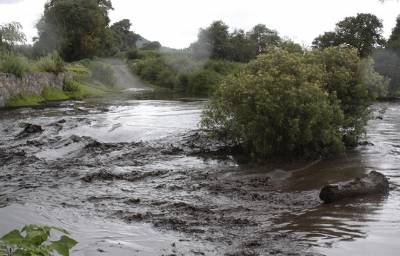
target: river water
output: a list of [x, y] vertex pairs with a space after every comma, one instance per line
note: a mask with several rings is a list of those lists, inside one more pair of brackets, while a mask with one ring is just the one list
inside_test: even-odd
[[[198, 132], [198, 127], [205, 102], [200, 100], [138, 100], [127, 96], [123, 97], [82, 102], [65, 102], [34, 109], [1, 110], [0, 118], [0, 235], [29, 223], [50, 224], [66, 228], [79, 243], [71, 255], [223, 255], [228, 252], [232, 255], [398, 255], [400, 248], [400, 175], [398, 168], [400, 153], [400, 103], [375, 104], [377, 118], [372, 119], [367, 126], [366, 144], [338, 158], [310, 163], [261, 165], [240, 165], [222, 146], [204, 145]], [[389, 177], [392, 189], [389, 196], [362, 198], [325, 205], [318, 200], [318, 191], [324, 184], [348, 180], [373, 170], [380, 171]], [[40, 125], [45, 131], [31, 134], [22, 134], [25, 122]]]

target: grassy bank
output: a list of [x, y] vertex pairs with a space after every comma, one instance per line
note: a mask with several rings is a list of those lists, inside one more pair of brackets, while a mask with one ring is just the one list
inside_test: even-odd
[[22, 92], [10, 98], [6, 103], [6, 107], [13, 107], [36, 106], [48, 101], [79, 100], [90, 97], [99, 97], [104, 96], [107, 92], [116, 91], [115, 80], [112, 68], [108, 65], [98, 60], [83, 60], [79, 62], [65, 64], [56, 54], [53, 54], [35, 61], [29, 60], [23, 57], [14, 55], [3, 55], [0, 61], [0, 72], [11, 73], [19, 77], [32, 72], [44, 72], [57, 74], [60, 73], [65, 73], [66, 77], [64, 82], [64, 86], [62, 90], [47, 86], [43, 90], [40, 94], [29, 92]]

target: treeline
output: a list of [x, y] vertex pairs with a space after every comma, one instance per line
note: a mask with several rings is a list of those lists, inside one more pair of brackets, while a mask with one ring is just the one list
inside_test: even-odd
[[237, 29], [230, 33], [228, 25], [221, 21], [215, 21], [208, 27], [204, 29], [200, 29], [198, 36], [198, 40], [189, 47], [189, 48], [194, 58], [201, 59], [207, 58], [216, 59], [221, 59], [238, 62], [247, 62], [256, 58], [256, 56], [265, 52], [268, 47], [292, 47], [297, 50], [301, 51], [301, 46], [296, 44], [291, 41], [285, 40], [280, 37], [277, 31], [268, 28], [263, 24], [259, 24], [253, 27], [250, 31], [246, 32], [241, 29]]
[[204, 29], [200, 29], [197, 41], [192, 44], [186, 49], [173, 51], [163, 54], [153, 51], [143, 51], [143, 49], [132, 49], [127, 54], [129, 65], [133, 71], [143, 79], [154, 85], [172, 90], [172, 91], [191, 95], [206, 96], [212, 94], [224, 77], [237, 71], [246, 63], [261, 54], [265, 53], [268, 49], [276, 47], [290, 51], [302, 53], [303, 50], [301, 46], [289, 40], [285, 40], [280, 37], [277, 31], [272, 30], [261, 24], [256, 25], [251, 31], [236, 30], [230, 34], [228, 25], [220, 21], [215, 21], [211, 25]]
[[178, 93], [189, 95], [207, 96], [211, 94], [222, 79], [227, 75], [238, 70], [242, 64], [224, 60], [196, 60], [186, 51], [179, 51], [172, 53], [168, 53], [162, 54], [155, 51], [133, 49], [127, 52], [128, 64], [132, 71], [146, 81], [153, 85]]
[[383, 25], [381, 20], [373, 14], [359, 14], [354, 17], [348, 17], [337, 23], [334, 31], [326, 32], [316, 38], [313, 42], [313, 47], [317, 49], [323, 49], [334, 46], [348, 45], [357, 49], [360, 57], [365, 58], [372, 58], [375, 67], [378, 72], [389, 79], [388, 96], [400, 96], [400, 15], [397, 19], [397, 23], [388, 41], [383, 36]]

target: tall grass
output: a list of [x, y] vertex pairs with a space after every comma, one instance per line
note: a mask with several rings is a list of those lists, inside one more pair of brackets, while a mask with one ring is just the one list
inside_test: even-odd
[[26, 73], [28, 73], [32, 71], [32, 69], [30, 65], [29, 66], [29, 62], [26, 58], [12, 54], [5, 54], [1, 56], [0, 57], [0, 72], [6, 73], [10, 73], [16, 75], [17, 77], [21, 77]]
[[59, 54], [55, 52], [39, 59], [36, 64], [38, 70], [44, 72], [52, 73], [57, 74], [62, 73], [64, 70], [64, 63], [62, 59], [59, 55]]

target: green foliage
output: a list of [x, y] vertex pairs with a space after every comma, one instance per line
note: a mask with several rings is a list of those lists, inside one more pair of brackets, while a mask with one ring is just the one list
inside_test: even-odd
[[[69, 234], [66, 230], [54, 227], [34, 225], [29, 225], [19, 230], [14, 230], [0, 238], [0, 251], [3, 255], [16, 256], [49, 256], [57, 254], [63, 256], [69, 256], [70, 250], [78, 243], [69, 237]], [[61, 234], [60, 239], [55, 241], [50, 241], [50, 234], [55, 233]]]
[[396, 21], [396, 25], [392, 31], [392, 33], [388, 41], [388, 48], [389, 48], [394, 51], [400, 56], [400, 17], [399, 15]]
[[[89, 68], [86, 67], [90, 65], [90, 63], [87, 63], [87, 66], [84, 65], [80, 63], [69, 63], [65, 68], [65, 69], [67, 73], [72, 75], [73, 79], [78, 80], [85, 79], [91, 76], [91, 74]], [[86, 60], [82, 61], [85, 62], [85, 61]]]
[[136, 48], [133, 48], [129, 49], [126, 53], [126, 58], [129, 60], [133, 60], [140, 59], [142, 57], [139, 52]]
[[122, 51], [126, 51], [131, 48], [136, 46], [136, 42], [140, 36], [129, 30], [130, 29], [132, 25], [131, 23], [128, 19], [124, 19], [120, 21], [115, 23], [110, 27], [109, 32], [108, 45], [107, 48], [113, 49], [114, 53]]
[[52, 0], [45, 4], [45, 10], [43, 16], [37, 25], [39, 35], [39, 39], [35, 45], [36, 51], [40, 54], [51, 52], [55, 50], [61, 54], [62, 58], [68, 61], [78, 60], [83, 58], [92, 57], [101, 50], [105, 49], [105, 46], [101, 44], [106, 41], [107, 29], [109, 23], [108, 12], [112, 7], [110, 1], [86, 0]]
[[67, 93], [62, 90], [55, 88], [47, 86], [48, 87], [45, 87], [40, 95], [32, 92], [22, 92], [8, 99], [5, 105], [10, 108], [23, 107], [33, 106], [37, 106], [41, 104], [46, 101], [58, 101], [67, 100], [71, 97]]
[[249, 34], [249, 36], [250, 40], [255, 47], [254, 47], [256, 55], [263, 53], [264, 53], [267, 47], [276, 46], [278, 46], [282, 40], [279, 36], [277, 31], [272, 30], [268, 28], [263, 24], [258, 24], [253, 28]]
[[160, 49], [161, 48], [161, 44], [157, 41], [152, 41], [154, 42], [148, 42], [143, 44], [142, 49], [145, 50], [154, 50], [156, 51]]
[[64, 70], [64, 63], [58, 53], [54, 52], [55, 53], [50, 54], [45, 57], [40, 58], [36, 64], [39, 70], [39, 71], [52, 73], [57, 74], [62, 73]]
[[215, 21], [208, 27], [204, 29], [200, 29], [198, 36], [198, 40], [189, 47], [194, 57], [198, 59], [202, 59], [227, 60], [237, 62], [247, 62], [253, 59], [258, 55], [265, 52], [268, 48], [281, 47], [285, 41], [280, 38], [277, 31], [268, 28], [262, 24], [257, 25], [247, 32], [241, 29], [236, 30], [232, 33], [229, 33], [229, 28], [223, 21]]
[[58, 88], [49, 87], [45, 87], [42, 92], [41, 96], [42, 96], [44, 100], [49, 101], [57, 101], [68, 100], [69, 98], [69, 96], [62, 90], [56, 89]]
[[381, 74], [390, 80], [389, 87], [389, 96], [396, 96], [396, 97], [400, 95], [400, 57], [395, 50], [389, 49], [378, 49], [374, 51], [373, 57], [375, 64], [376, 71]]
[[1, 25], [0, 26], [0, 49], [5, 48], [9, 50], [11, 50], [15, 44], [20, 43], [25, 43], [26, 41], [26, 37], [24, 33], [22, 31], [22, 26], [20, 23], [16, 22], [13, 22]]
[[107, 86], [111, 86], [111, 87], [115, 85], [116, 79], [114, 72], [110, 65], [107, 64], [99, 61], [91, 61], [89, 65], [89, 69], [91, 72], [91, 79], [98, 81], [103, 84]]
[[[378, 88], [369, 88], [371, 81], [384, 81], [374, 70], [371, 62], [361, 63], [356, 50], [343, 48], [329, 48], [323, 51], [315, 51], [303, 53], [289, 52], [278, 48], [270, 51], [249, 63], [240, 73], [227, 76], [220, 84], [204, 113], [202, 124], [214, 136], [235, 141], [255, 157], [267, 158], [277, 156], [293, 158], [303, 158], [316, 157], [342, 151], [345, 147], [354, 145], [362, 132], [368, 116], [368, 105], [375, 95]], [[371, 74], [371, 78], [366, 77]]]
[[389, 92], [389, 88], [390, 80], [384, 77], [380, 74], [376, 72], [375, 67], [375, 63], [372, 57], [361, 60], [360, 67], [359, 66], [361, 80], [363, 84], [367, 87], [370, 96], [374, 99], [387, 97]]
[[328, 32], [316, 38], [313, 42], [314, 48], [322, 49], [333, 46], [338, 46], [342, 44], [349, 45], [357, 49], [360, 56], [363, 57], [368, 57], [376, 46], [385, 46], [385, 41], [382, 35], [383, 31], [383, 26], [382, 21], [378, 19], [375, 15], [361, 13], [354, 17], [347, 17], [336, 24], [336, 28], [334, 32]]
[[104, 90], [98, 87], [92, 86], [82, 83], [70, 78], [66, 78], [64, 82], [64, 86], [63, 90], [67, 96], [73, 99], [77, 100], [81, 100], [88, 97], [99, 97], [104, 96], [105, 92]]
[[12, 54], [7, 54], [0, 57], [0, 72], [9, 73], [13, 74], [19, 77], [21, 77], [26, 73], [30, 72], [31, 71], [31, 67], [29, 64], [27, 59], [23, 57]]
[[154, 85], [172, 90], [178, 92], [193, 95], [207, 96], [209, 94], [214, 91], [217, 85], [225, 75], [235, 72], [239, 69], [240, 64], [222, 60], [212, 60], [208, 61], [198, 60], [191, 58], [190, 55], [180, 54], [179, 53], [175, 54], [154, 55], [153, 52], [141, 51], [138, 54], [142, 57], [134, 62], [130, 62], [130, 66], [133, 71], [143, 79]]
[[31, 92], [22, 92], [14, 96], [7, 100], [6, 104], [5, 102], [6, 107], [14, 108], [17, 107], [38, 106], [45, 100], [39, 95], [35, 94]]
[[223, 76], [215, 71], [208, 69], [202, 69], [198, 71], [193, 73], [188, 76], [188, 83], [185, 89], [186, 92], [193, 95], [206, 95], [206, 96], [214, 91], [217, 84], [221, 81], [222, 77]]

